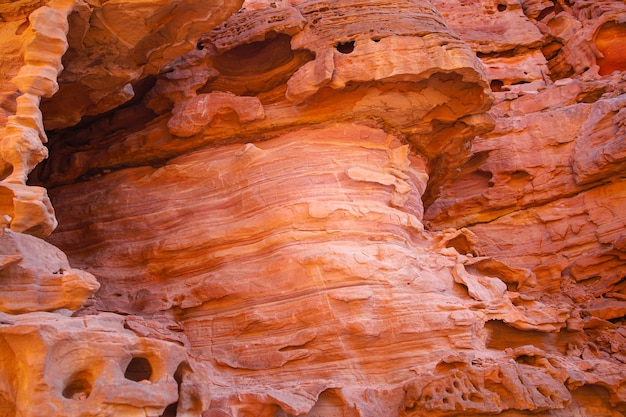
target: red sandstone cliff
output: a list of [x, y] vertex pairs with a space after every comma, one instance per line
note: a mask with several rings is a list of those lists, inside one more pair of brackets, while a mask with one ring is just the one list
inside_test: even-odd
[[0, 416], [325, 416], [622, 416], [626, 411], [626, 176], [626, 4], [621, 1], [514, 0], [298, 1], [144, 1], [21, 0], [0, 4], [0, 269]]

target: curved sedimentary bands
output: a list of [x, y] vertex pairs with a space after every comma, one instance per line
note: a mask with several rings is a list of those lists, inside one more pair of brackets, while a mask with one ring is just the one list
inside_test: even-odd
[[474, 1], [249, 1], [69, 2], [55, 1], [0, 5], [1, 69], [0, 206], [0, 416], [139, 416], [258, 417], [508, 416], [622, 415], [626, 410], [626, 340], [624, 156], [623, 2]]

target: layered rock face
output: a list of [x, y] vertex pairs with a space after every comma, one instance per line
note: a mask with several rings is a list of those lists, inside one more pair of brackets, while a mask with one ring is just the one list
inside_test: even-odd
[[455, 416], [459, 415], [620, 416], [626, 414], [626, 287], [625, 91], [626, 7], [622, 1], [264, 1], [75, 2], [56, 0], [0, 5], [3, 60], [0, 152], [2, 229], [0, 237], [0, 416]]

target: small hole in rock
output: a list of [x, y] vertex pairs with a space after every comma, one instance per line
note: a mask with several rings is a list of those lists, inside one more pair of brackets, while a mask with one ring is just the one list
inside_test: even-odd
[[19, 35], [23, 34], [25, 30], [29, 27], [30, 23], [31, 22], [27, 21], [23, 23], [16, 29], [15, 35]]
[[88, 372], [78, 372], [72, 376], [62, 392], [62, 397], [69, 399], [82, 400], [86, 400], [89, 396], [91, 394], [92, 386], [90, 382], [91, 376]]
[[497, 8], [499, 12], [502, 12], [506, 10], [508, 5], [500, 3], [502, 4], [498, 4]]
[[336, 47], [337, 51], [343, 54], [348, 54], [354, 51], [355, 42], [354, 41], [350, 41], [348, 42], [342, 42], [337, 44]]
[[475, 254], [475, 249], [473, 244], [467, 236], [463, 234], [459, 234], [459, 235], [447, 242], [446, 247], [449, 248], [454, 248], [458, 253], [466, 255], [471, 254]]
[[516, 363], [532, 365], [537, 365], [538, 358], [536, 356], [523, 354], [515, 358]]
[[127, 379], [137, 382], [144, 380], [149, 380], [152, 375], [152, 367], [150, 363], [146, 358], [142, 357], [134, 357], [130, 362], [127, 367], [123, 376]]
[[492, 80], [490, 84], [490, 87], [493, 92], [502, 92], [503, 90], [504, 83], [500, 80], [494, 79], [496, 80]]

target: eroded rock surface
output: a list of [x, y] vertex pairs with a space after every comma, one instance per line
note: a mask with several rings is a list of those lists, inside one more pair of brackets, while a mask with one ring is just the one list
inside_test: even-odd
[[3, 61], [0, 205], [3, 231], [0, 237], [0, 415], [7, 416], [356, 416], [585, 415], [620, 416], [626, 412], [626, 287], [624, 108], [626, 9], [622, 1], [297, 1], [195, 2], [51, 1], [0, 4]]
[[611, 57], [618, 55], [621, 47], [619, 29], [625, 9], [620, 2], [579, 3], [550, 5], [539, 2], [523, 2], [524, 11], [550, 42], [541, 47], [548, 66], [539, 72], [549, 74], [553, 82], [528, 79], [526, 84], [517, 84], [498, 76], [493, 113], [497, 119], [494, 131], [474, 139], [472, 146], [474, 156], [461, 170], [457, 178], [443, 187], [439, 199], [427, 209], [426, 218], [434, 228], [465, 227], [476, 233], [478, 250], [511, 266], [531, 268], [537, 279], [534, 294], [563, 293], [575, 303], [574, 315], [580, 316], [573, 328], [582, 328], [599, 350], [597, 355], [623, 359], [622, 336], [619, 330], [623, 323], [620, 307], [624, 302], [623, 287], [626, 254], [623, 247], [626, 206], [623, 147], [624, 67]]

